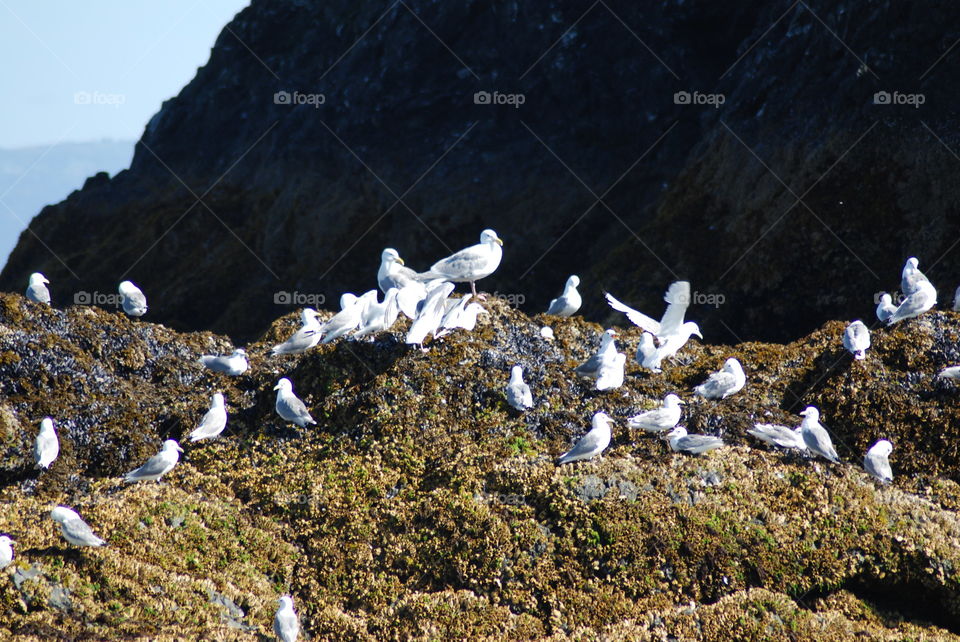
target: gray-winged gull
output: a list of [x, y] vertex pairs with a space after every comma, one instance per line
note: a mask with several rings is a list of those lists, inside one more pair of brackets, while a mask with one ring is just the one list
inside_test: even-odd
[[897, 307], [893, 304], [891, 295], [887, 293], [882, 293], [876, 309], [876, 315], [879, 321], [885, 322], [896, 311]]
[[178, 463], [180, 454], [184, 451], [174, 439], [167, 439], [163, 443], [160, 451], [151, 457], [141, 466], [127, 473], [124, 477], [124, 481], [131, 483], [141, 481], [161, 481], [162, 476], [170, 472]]
[[211, 405], [203, 417], [198, 427], [189, 435], [191, 442], [195, 442], [200, 440], [214, 438], [220, 435], [225, 428], [228, 416], [226, 411], [224, 397], [222, 393], [217, 392], [211, 398]]
[[586, 362], [575, 368], [575, 373], [581, 376], [592, 378], [597, 378], [603, 358], [610, 359], [617, 353], [615, 339], [618, 335], [614, 329], [608, 328], [601, 336], [600, 345], [597, 352], [590, 357]]
[[623, 384], [626, 359], [626, 355], [623, 353], [616, 352], [611, 354], [607, 353], [601, 361], [597, 374], [595, 385], [595, 389], [599, 391], [604, 391], [618, 388]]
[[753, 427], [747, 430], [748, 434], [770, 445], [786, 449], [806, 450], [806, 446], [801, 433], [801, 425], [794, 428], [776, 424], [756, 423]]
[[810, 406], [800, 413], [804, 418], [801, 425], [801, 433], [808, 450], [834, 463], [840, 463], [839, 459], [829, 434], [819, 421], [820, 415], [818, 408]]
[[127, 315], [138, 317], [143, 316], [147, 311], [147, 303], [146, 298], [142, 291], [132, 282], [127, 280], [120, 283], [117, 290], [122, 297], [122, 308]]
[[316, 424], [317, 422], [313, 419], [305, 405], [293, 392], [292, 384], [290, 380], [282, 377], [274, 388], [277, 393], [275, 408], [278, 415], [286, 421], [291, 422], [302, 428], [309, 424]]
[[480, 236], [480, 243], [461, 250], [452, 255], [437, 262], [426, 272], [419, 275], [422, 279], [440, 279], [453, 282], [470, 282], [472, 294], [477, 297], [475, 282], [488, 276], [494, 272], [501, 262], [503, 242], [493, 229], [484, 229]]
[[282, 596], [279, 600], [279, 606], [275, 614], [273, 629], [276, 636], [282, 642], [296, 642], [299, 634], [300, 624], [296, 613], [293, 607], [293, 599], [289, 596]]
[[605, 412], [597, 412], [592, 419], [592, 428], [577, 442], [575, 446], [558, 458], [559, 464], [591, 459], [604, 451], [610, 443], [612, 434], [611, 430], [612, 420]]
[[866, 325], [860, 320], [855, 320], [846, 327], [843, 337], [843, 345], [857, 360], [861, 360], [865, 359], [865, 351], [871, 346], [870, 332]]
[[106, 542], [95, 534], [87, 523], [74, 511], [68, 507], [58, 506], [51, 511], [50, 517], [60, 525], [62, 535], [67, 542], [76, 546], [87, 547], [102, 547]]
[[325, 323], [322, 328], [323, 337], [322, 343], [327, 344], [358, 328], [362, 320], [362, 315], [364, 308], [370, 300], [377, 301], [377, 290], [371, 290], [364, 293], [361, 297], [357, 297], [351, 293], [345, 293], [341, 298], [342, 309]]
[[918, 316], [932, 308], [937, 303], [937, 292], [931, 283], [925, 279], [917, 282], [915, 291], [909, 295], [904, 300], [887, 320], [886, 324], [891, 325], [900, 321]]
[[918, 269], [919, 261], [914, 257], [909, 257], [902, 270], [901, 279], [901, 291], [904, 296], [909, 296], [918, 290], [919, 284], [925, 281], [929, 283], [929, 279]]
[[52, 418], [46, 417], [41, 421], [40, 430], [36, 438], [34, 445], [34, 456], [35, 468], [42, 469], [48, 469], [52, 463], [56, 460], [60, 450], [58, 437], [54, 425]]
[[312, 308], [304, 308], [301, 312], [301, 326], [292, 336], [282, 343], [272, 346], [271, 355], [292, 354], [301, 354], [317, 345], [322, 337], [322, 325], [318, 318], [318, 312]]
[[382, 302], [377, 301], [376, 291], [370, 299], [364, 300], [359, 327], [353, 338], [363, 338], [390, 329], [396, 321], [400, 312], [397, 300], [399, 290], [393, 287], [388, 289]]
[[523, 367], [520, 365], [514, 365], [511, 371], [511, 376], [506, 389], [506, 398], [509, 404], [516, 409], [521, 411], [534, 407], [531, 389], [528, 384], [523, 381]]
[[746, 379], [742, 366], [737, 359], [731, 357], [726, 360], [721, 370], [710, 375], [705, 382], [695, 387], [695, 393], [707, 399], [724, 399], [736, 393], [744, 387]]
[[220, 355], [202, 355], [199, 359], [199, 363], [211, 370], [231, 376], [238, 376], [244, 373], [248, 369], [249, 365], [245, 350], [237, 347], [231, 355], [224, 356]]
[[453, 283], [443, 283], [430, 291], [420, 307], [417, 316], [411, 324], [405, 339], [406, 344], [422, 346], [428, 334], [436, 336], [446, 312], [446, 302], [449, 295], [454, 289]]
[[579, 277], [575, 275], [571, 275], [567, 280], [560, 296], [552, 300], [549, 305], [546, 314], [564, 317], [569, 317], [576, 313], [582, 305], [582, 298], [577, 289], [580, 283]]
[[50, 304], [51, 299], [49, 291], [46, 285], [50, 281], [41, 273], [37, 272], [30, 275], [28, 285], [25, 292], [25, 296], [30, 300], [37, 303]]
[[943, 378], [947, 378], [960, 379], [960, 366], [952, 366], [946, 368], [939, 372], [937, 376]]
[[672, 430], [680, 422], [683, 401], [676, 394], [667, 394], [660, 407], [640, 413], [628, 419], [628, 427], [639, 429], [649, 432], [661, 432]]
[[867, 472], [883, 483], [889, 483], [894, 479], [888, 457], [892, 453], [893, 447], [889, 440], [881, 439], [876, 442], [867, 452], [864, 459], [864, 467]]
[[657, 337], [662, 343], [668, 336], [676, 334], [680, 331], [686, 311], [691, 301], [689, 282], [679, 281], [671, 284], [664, 296], [664, 300], [668, 305], [662, 318], [659, 322], [621, 302], [608, 292], [604, 295], [612, 308], [625, 314], [631, 322]]
[[696, 455], [725, 446], [725, 442], [720, 438], [715, 436], [695, 434], [688, 434], [685, 426], [677, 426], [662, 437], [667, 440], [672, 450], [676, 452], [685, 452]]

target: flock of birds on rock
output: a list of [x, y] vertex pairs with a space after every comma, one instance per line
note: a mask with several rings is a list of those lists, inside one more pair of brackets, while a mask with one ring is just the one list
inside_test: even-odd
[[[480, 243], [446, 257], [421, 274], [407, 267], [396, 249], [383, 249], [377, 280], [383, 299], [373, 289], [359, 296], [347, 292], [340, 297], [340, 310], [324, 323], [314, 309], [303, 308], [300, 328], [285, 341], [272, 347], [271, 355], [303, 354], [320, 343], [327, 344], [352, 334], [353, 339], [370, 338], [393, 327], [401, 313], [411, 319], [405, 343], [422, 347], [431, 335], [433, 342], [458, 329], [472, 330], [484, 309], [477, 301], [485, 298], [476, 291], [475, 283], [493, 273], [501, 262], [503, 241], [489, 228], [480, 235]], [[703, 339], [697, 323], [683, 320], [692, 297], [688, 281], [671, 283], [665, 295], [666, 309], [659, 321], [624, 304], [608, 292], [605, 296], [610, 306], [643, 330], [635, 358], [641, 368], [660, 374], [664, 362], [674, 357], [694, 335]], [[683, 400], [676, 394], [667, 394], [659, 407], [628, 418], [627, 427], [663, 436], [673, 451], [697, 455], [725, 446], [720, 436], [689, 434], [681, 423]], [[766, 444], [841, 463], [828, 432], [820, 422], [820, 411], [807, 406], [797, 427], [757, 423], [747, 433]], [[936, 305], [936, 290], [919, 269], [917, 258], [907, 260], [901, 279], [902, 302], [895, 306], [891, 295], [883, 293], [876, 311], [878, 319], [890, 325], [922, 314]], [[602, 333], [598, 351], [573, 371], [578, 376], [593, 380], [597, 391], [613, 390], [623, 385], [626, 355], [617, 351], [617, 332], [611, 328]], [[593, 414], [591, 429], [557, 460], [559, 464], [587, 460], [600, 455], [611, 443], [613, 420], [604, 411]], [[741, 363], [733, 357], [692, 391], [701, 398], [721, 401], [741, 391], [748, 381]], [[49, 517], [59, 524], [64, 540], [78, 547], [98, 547], [106, 544], [73, 509], [61, 505], [52, 509]], [[167, 439], [158, 453], [123, 477], [126, 483], [161, 479], [175, 467], [183, 450], [176, 440]], [[303, 401], [294, 394], [292, 381], [284, 377], [277, 382], [275, 411], [285, 421], [302, 428], [316, 423]], [[215, 392], [205, 416], [189, 436], [191, 443], [220, 436], [228, 420], [223, 393]], [[52, 417], [43, 418], [33, 453], [37, 469], [48, 469], [59, 455], [59, 443]], [[894, 479], [888, 457], [894, 447], [883, 438], [870, 447], [864, 458], [864, 469], [884, 484]], [[507, 404], [521, 412], [535, 407], [533, 392], [523, 378], [523, 366], [513, 365], [505, 391]], [[199, 361], [205, 368], [230, 376], [240, 376], [250, 368], [245, 350], [239, 348], [229, 355], [202, 355]], [[547, 314], [569, 318], [581, 307], [580, 278], [570, 275], [560, 296], [550, 302]], [[274, 632], [284, 642], [296, 640], [300, 627], [291, 596], [282, 596], [275, 615]], [[858, 359], [863, 359], [870, 346], [869, 328], [858, 319], [845, 328], [842, 345]], [[124, 313], [138, 318], [147, 312], [146, 296], [134, 283], [124, 280], [118, 288]], [[35, 303], [50, 305], [49, 281], [40, 273], [31, 274], [25, 296]], [[0, 569], [13, 562], [13, 540], [5, 535], [0, 536]], [[456, 283], [470, 283], [471, 293], [457, 299], [450, 299]], [[960, 365], [941, 371], [943, 377], [960, 378]], [[553, 330], [544, 326], [540, 335], [551, 340]], [[960, 287], [954, 299], [954, 310], [960, 310]]]

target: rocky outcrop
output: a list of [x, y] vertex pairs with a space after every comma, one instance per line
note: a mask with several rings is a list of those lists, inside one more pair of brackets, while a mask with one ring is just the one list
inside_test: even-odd
[[[494, 298], [474, 333], [455, 333], [423, 353], [402, 343], [402, 326], [369, 342], [343, 342], [296, 357], [268, 357], [268, 347], [294, 329], [295, 313], [278, 320], [250, 349], [251, 370], [235, 379], [204, 371], [195, 360], [202, 352], [230, 350], [227, 338], [207, 333], [184, 334], [93, 307], [47, 308], [6, 293], [0, 296], [1, 531], [15, 537], [17, 558], [0, 582], [0, 635], [22, 639], [148, 637], [159, 639], [255, 638], [268, 633], [278, 595], [291, 592], [312, 639], [610, 637], [642, 639], [726, 639], [732, 629], [745, 639], [957, 639], [960, 630], [959, 541], [958, 386], [933, 375], [956, 361], [960, 313], [932, 313], [876, 333], [865, 362], [856, 362], [839, 347], [843, 323], [831, 322], [791, 344], [690, 345], [658, 376], [630, 367], [623, 388], [598, 394], [571, 371], [595, 346], [602, 328], [581, 319], [532, 318]], [[819, 406], [845, 463], [836, 466], [767, 450], [744, 433], [754, 421], [796, 422], [796, 411], [809, 403]], [[687, 399], [684, 422], [692, 432], [720, 433], [731, 446], [695, 458], [671, 453], [662, 440], [628, 431], [625, 419], [672, 391]], [[614, 440], [602, 459], [558, 467], [554, 458], [580, 436], [598, 409], [615, 417]], [[162, 482], [125, 486], [118, 476], [142, 462], [170, 436], [185, 444], [185, 458]], [[689, 391], [731, 355], [743, 362], [749, 381], [742, 392], [718, 403], [696, 399]], [[58, 502], [74, 507], [109, 544], [101, 550], [67, 547], [45, 512]], [[272, 386], [280, 376], [289, 376], [319, 424], [297, 431], [274, 415]], [[230, 417], [225, 435], [212, 443], [185, 443], [215, 390], [224, 392]], [[46, 473], [32, 470], [31, 445], [41, 417], [57, 420], [63, 454]], [[894, 442], [894, 484], [881, 486], [859, 468], [865, 448], [881, 436]], [[521, 416], [507, 405], [502, 391], [514, 363], [524, 364], [537, 406]], [[640, 336], [635, 328], [623, 330], [621, 348], [633, 352]], [[542, 339], [541, 325], [552, 325], [556, 339]]]

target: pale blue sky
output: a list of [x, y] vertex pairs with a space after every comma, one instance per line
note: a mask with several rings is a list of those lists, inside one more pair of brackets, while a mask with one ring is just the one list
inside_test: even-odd
[[158, 111], [163, 100], [175, 96], [209, 58], [209, 52], [221, 30], [250, 0], [0, 0], [0, 78], [3, 98], [0, 102], [0, 149], [105, 139], [137, 140], [150, 117]]

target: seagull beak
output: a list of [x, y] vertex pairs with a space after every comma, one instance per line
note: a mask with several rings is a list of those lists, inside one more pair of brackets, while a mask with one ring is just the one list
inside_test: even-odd
[[405, 265], [405, 263], [403, 259], [399, 257], [398, 256], [395, 260], [395, 262], [399, 263], [401, 265]]
[[702, 334], [698, 331], [694, 333], [694, 334], [702, 340], [703, 338]]
[[176, 445], [176, 450], [180, 452], [180, 453], [184, 453], [184, 450], [178, 445], [177, 447]]
[[686, 402], [682, 400], [680, 400], [679, 399], [678, 404], [682, 405], [686, 405]]
[[274, 390], [278, 390], [280, 389], [280, 385], [279, 384], [277, 385], [272, 389]]
[[502, 247], [503, 245], [503, 241], [498, 237], [494, 239], [495, 242]]

